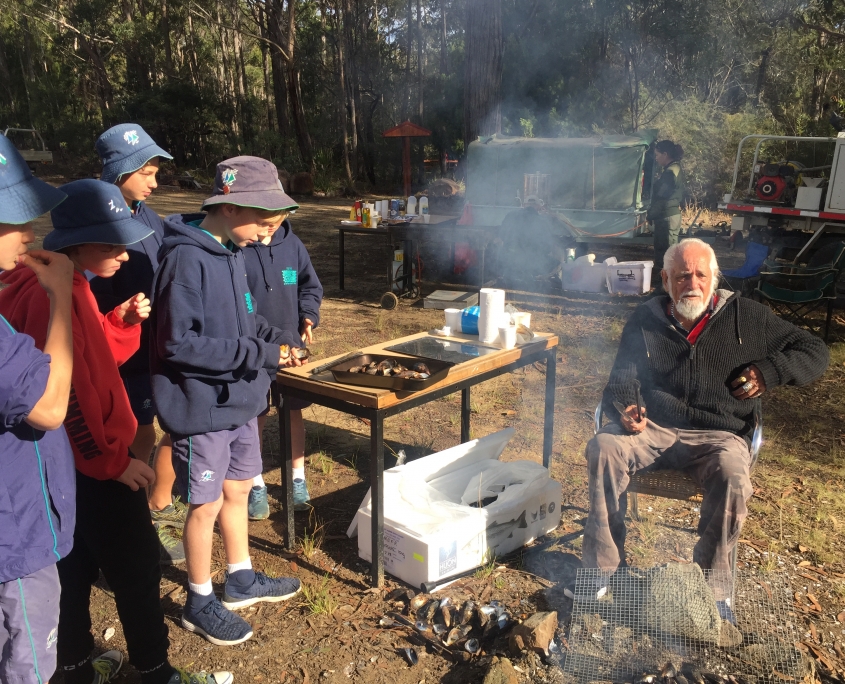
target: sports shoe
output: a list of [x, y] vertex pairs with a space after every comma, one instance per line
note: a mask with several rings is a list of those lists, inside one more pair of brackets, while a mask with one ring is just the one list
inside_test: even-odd
[[178, 496], [172, 503], [160, 510], [151, 509], [150, 513], [154, 523], [164, 523], [181, 527], [184, 526], [188, 508], [185, 504], [180, 501]]
[[224, 607], [218, 599], [213, 595], [209, 597], [196, 594], [189, 590], [188, 595], [181, 619], [182, 625], [186, 630], [202, 635], [212, 644], [222, 646], [240, 644], [253, 636], [253, 631], [249, 624], [242, 618]]
[[268, 518], [270, 513], [268, 499], [267, 486], [258, 487], [254, 486], [250, 489], [248, 503], [248, 514], [249, 520], [263, 520]]
[[93, 684], [105, 684], [110, 681], [117, 675], [121, 668], [124, 660], [124, 656], [120, 651], [114, 650], [110, 650], [93, 659], [91, 663], [95, 673]]
[[310, 509], [310, 496], [308, 490], [306, 480], [298, 478], [293, 480], [293, 502], [295, 511], [304, 511]]
[[182, 529], [174, 526], [161, 524], [155, 524], [160, 544], [160, 563], [163, 565], [176, 565], [186, 561], [184, 546], [182, 539]]
[[232, 673], [225, 671], [210, 673], [201, 672], [195, 673], [190, 673], [184, 670], [178, 668], [174, 668], [174, 672], [167, 684], [231, 684], [234, 680]]
[[[301, 588], [301, 584], [298, 579], [285, 577], [279, 578], [271, 578], [263, 573], [250, 570], [241, 570], [231, 574], [227, 574], [222, 603], [225, 608], [232, 610], [247, 607], [259, 602], [278, 602], [286, 600], [297, 594]], [[250, 573], [254, 573], [254, 579], [251, 584], [246, 584]]]

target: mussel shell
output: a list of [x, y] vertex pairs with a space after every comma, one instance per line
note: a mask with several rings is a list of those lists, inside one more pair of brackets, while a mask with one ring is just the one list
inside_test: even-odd
[[422, 620], [428, 622], [432, 621], [439, 606], [439, 600], [433, 599], [417, 612], [417, 617]]
[[440, 607], [442, 608], [447, 606], [451, 604], [451, 598], [447, 596], [440, 600]]
[[464, 625], [462, 625], [458, 627], [458, 628], [461, 632], [463, 636], [467, 636], [472, 630], [472, 626], [468, 624]]
[[417, 620], [414, 625], [415, 629], [420, 632], [423, 633], [427, 632], [431, 630], [431, 626], [428, 622], [421, 620]]
[[410, 666], [415, 666], [419, 661], [417, 653], [413, 648], [407, 647], [402, 650], [403, 656]]
[[291, 353], [297, 360], [304, 360], [310, 358], [311, 354], [310, 350], [305, 347], [300, 348], [292, 348]]
[[382, 617], [379, 621], [379, 625], [385, 627], [391, 627], [395, 625], [396, 623], [393, 619], [385, 616], [386, 617]]
[[444, 640], [445, 646], [450, 646], [454, 644], [458, 641], [463, 638], [463, 634], [459, 628], [452, 628], [448, 633]]
[[489, 602], [489, 606], [493, 608], [498, 616], [503, 614], [505, 610], [505, 606], [499, 600], [493, 600]]
[[411, 610], [416, 611], [423, 607], [429, 600], [428, 596], [424, 594], [420, 594], [411, 598], [409, 605]]
[[422, 362], [418, 362], [413, 365], [411, 369], [416, 372], [421, 373], [430, 374], [430, 370], [426, 364]]
[[497, 612], [496, 608], [491, 605], [481, 605], [478, 610], [485, 615], [489, 617]]
[[452, 616], [450, 608], [448, 606], [444, 606], [439, 609], [439, 616], [441, 620], [446, 627], [451, 627], [452, 623]]
[[677, 676], [677, 671], [675, 667], [671, 661], [668, 661], [661, 669], [659, 675], [663, 678], [673, 678]]
[[477, 616], [478, 620], [479, 627], [484, 628], [488, 624], [489, 620], [489, 614], [483, 610], [481, 610], [481, 607], [476, 607], [475, 612]]
[[406, 592], [406, 588], [400, 587], [389, 592], [386, 597], [386, 600], [391, 601], [398, 600], [404, 596]]
[[507, 627], [509, 623], [509, 617], [505, 614], [500, 614], [497, 619], [497, 626], [500, 631], [504, 631]]
[[463, 605], [460, 611], [459, 616], [459, 620], [460, 624], [467, 624], [471, 620], [475, 607], [475, 603], [471, 600], [467, 600]]
[[473, 654], [479, 652], [480, 648], [480, 643], [478, 639], [472, 638], [473, 639], [468, 639], [464, 647], [467, 652]]
[[449, 629], [446, 625], [436, 623], [432, 626], [432, 630], [436, 635], [441, 636], [448, 633]]

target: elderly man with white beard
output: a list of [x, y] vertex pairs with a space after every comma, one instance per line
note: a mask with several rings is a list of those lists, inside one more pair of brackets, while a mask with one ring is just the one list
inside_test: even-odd
[[670, 247], [665, 256], [662, 280], [666, 295], [655, 297], [637, 308], [623, 329], [617, 356], [603, 395], [603, 411], [611, 420], [587, 445], [590, 508], [582, 546], [584, 567], [612, 571], [624, 562], [626, 491], [632, 474], [642, 469], [684, 469], [705, 491], [693, 560], [704, 569], [731, 572], [730, 556], [747, 513], [746, 503], [752, 494], [749, 444], [760, 409], [760, 396], [779, 385], [806, 385], [821, 376], [829, 363], [829, 352], [822, 340], [774, 315], [768, 307], [726, 290], [716, 290], [719, 274], [715, 255], [709, 244], [690, 238]]

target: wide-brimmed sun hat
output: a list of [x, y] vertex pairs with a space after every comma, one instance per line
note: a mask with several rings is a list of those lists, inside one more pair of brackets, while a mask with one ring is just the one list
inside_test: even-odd
[[109, 183], [114, 183], [123, 175], [131, 173], [141, 168], [149, 161], [154, 158], [159, 157], [169, 160], [174, 159], [171, 155], [157, 145], [150, 135], [139, 125], [130, 123], [113, 126], [102, 134], [95, 143], [96, 150], [103, 164], [100, 180]]
[[67, 200], [50, 212], [54, 230], [44, 238], [44, 248], [53, 251], [76, 245], [91, 243], [118, 245], [134, 244], [153, 234], [153, 230], [134, 218], [118, 188], [102, 181], [91, 179], [82, 179], [60, 186], [60, 190], [67, 195]]
[[217, 165], [213, 191], [213, 196], [204, 201], [203, 209], [216, 204], [227, 204], [273, 211], [280, 211], [297, 209], [299, 205], [285, 193], [275, 165], [269, 161], [262, 158], [251, 156], [239, 156], [223, 161]]
[[27, 223], [48, 212], [64, 200], [66, 195], [54, 187], [34, 177], [20, 153], [8, 138], [0, 133], [0, 223], [18, 225]]

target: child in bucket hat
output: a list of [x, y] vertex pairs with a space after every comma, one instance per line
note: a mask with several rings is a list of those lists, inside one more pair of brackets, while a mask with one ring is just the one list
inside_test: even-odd
[[[101, 180], [114, 184], [119, 190], [134, 219], [152, 231], [146, 238], [126, 247], [130, 258], [112, 278], [92, 278], [91, 287], [101, 312], [106, 313], [141, 289], [150, 293], [154, 272], [158, 265], [157, 255], [164, 237], [163, 221], [145, 202], [157, 186], [156, 177], [161, 160], [173, 159], [138, 124], [128, 123], [111, 127], [97, 139], [95, 146], [103, 165]], [[160, 542], [162, 563], [169, 565], [184, 562], [184, 550], [178, 529], [184, 524], [185, 505], [172, 501], [175, 473], [172, 466], [169, 434], [165, 434], [159, 443], [153, 462], [157, 480], [150, 489], [148, 502]], [[139, 350], [119, 369], [138, 425], [131, 450], [145, 461], [156, 445], [155, 416], [149, 365], [149, 327], [146, 321], [141, 324], [141, 344]]]
[[[169, 408], [159, 421], [171, 434], [178, 489], [189, 507], [184, 537], [188, 569], [189, 591], [182, 617], [183, 627], [206, 637], [214, 645], [232, 645], [248, 640], [253, 634], [250, 624], [232, 611], [262, 601], [274, 602], [289, 599], [300, 591], [300, 582], [293, 578], [274, 578], [253, 570], [248, 549], [247, 504], [253, 478], [261, 473], [262, 465], [256, 416], [264, 409], [271, 376], [282, 365], [300, 365], [290, 354], [290, 348], [302, 344], [297, 334], [270, 326], [257, 310], [247, 282], [243, 248], [263, 238], [296, 204], [284, 193], [275, 166], [257, 157], [241, 156], [219, 163], [212, 196], [203, 203], [208, 213], [170, 216], [165, 221], [167, 232], [153, 289], [155, 307], [151, 317], [153, 387], [157, 404]], [[213, 593], [210, 571], [211, 538], [218, 513], [229, 523], [220, 528], [229, 563], [222, 604]]]
[[[129, 451], [137, 426], [117, 368], [138, 350], [141, 322], [149, 316], [150, 302], [142, 292], [101, 315], [84, 272], [103, 277], [113, 276], [128, 259], [125, 245], [134, 244], [149, 235], [150, 229], [133, 219], [117, 187], [89, 178], [61, 186], [69, 198], [52, 213], [54, 230], [44, 238], [45, 248], [64, 252], [74, 265], [72, 315], [74, 334], [72, 389], [65, 425], [72, 446], [76, 469], [77, 500], [73, 550], [57, 564], [62, 588], [58, 631], [57, 654], [67, 684], [103, 683], [111, 680], [121, 667], [124, 656], [118, 651], [109, 651], [92, 660], [95, 643], [90, 627], [90, 590], [101, 569], [114, 593], [133, 666], [140, 672], [142, 684], [230, 684], [230, 673], [190, 674], [181, 672], [169, 665], [167, 629], [160, 600], [159, 542], [151, 521], [144, 488], [154, 480], [153, 470]], [[8, 287], [0, 292], [0, 309], [13, 325], [31, 334], [40, 347], [45, 335], [49, 302], [29, 272], [19, 268], [1, 277]]]
[[56, 649], [51, 647], [58, 627], [60, 589], [56, 562], [70, 552], [73, 540], [75, 485], [72, 453], [62, 424], [67, 410], [73, 363], [71, 310], [71, 285], [73, 268], [66, 256], [39, 250], [26, 251], [35, 238], [29, 223], [65, 200], [65, 194], [33, 176], [19, 153], [8, 138], [0, 134], [0, 270], [9, 271], [19, 267], [37, 279], [44, 295], [52, 304], [45, 323], [49, 330], [40, 350], [31, 336], [17, 331], [0, 315], [0, 454], [0, 539], [0, 613], [5, 617], [0, 623], [0, 680], [34, 684], [49, 680], [56, 668]]

